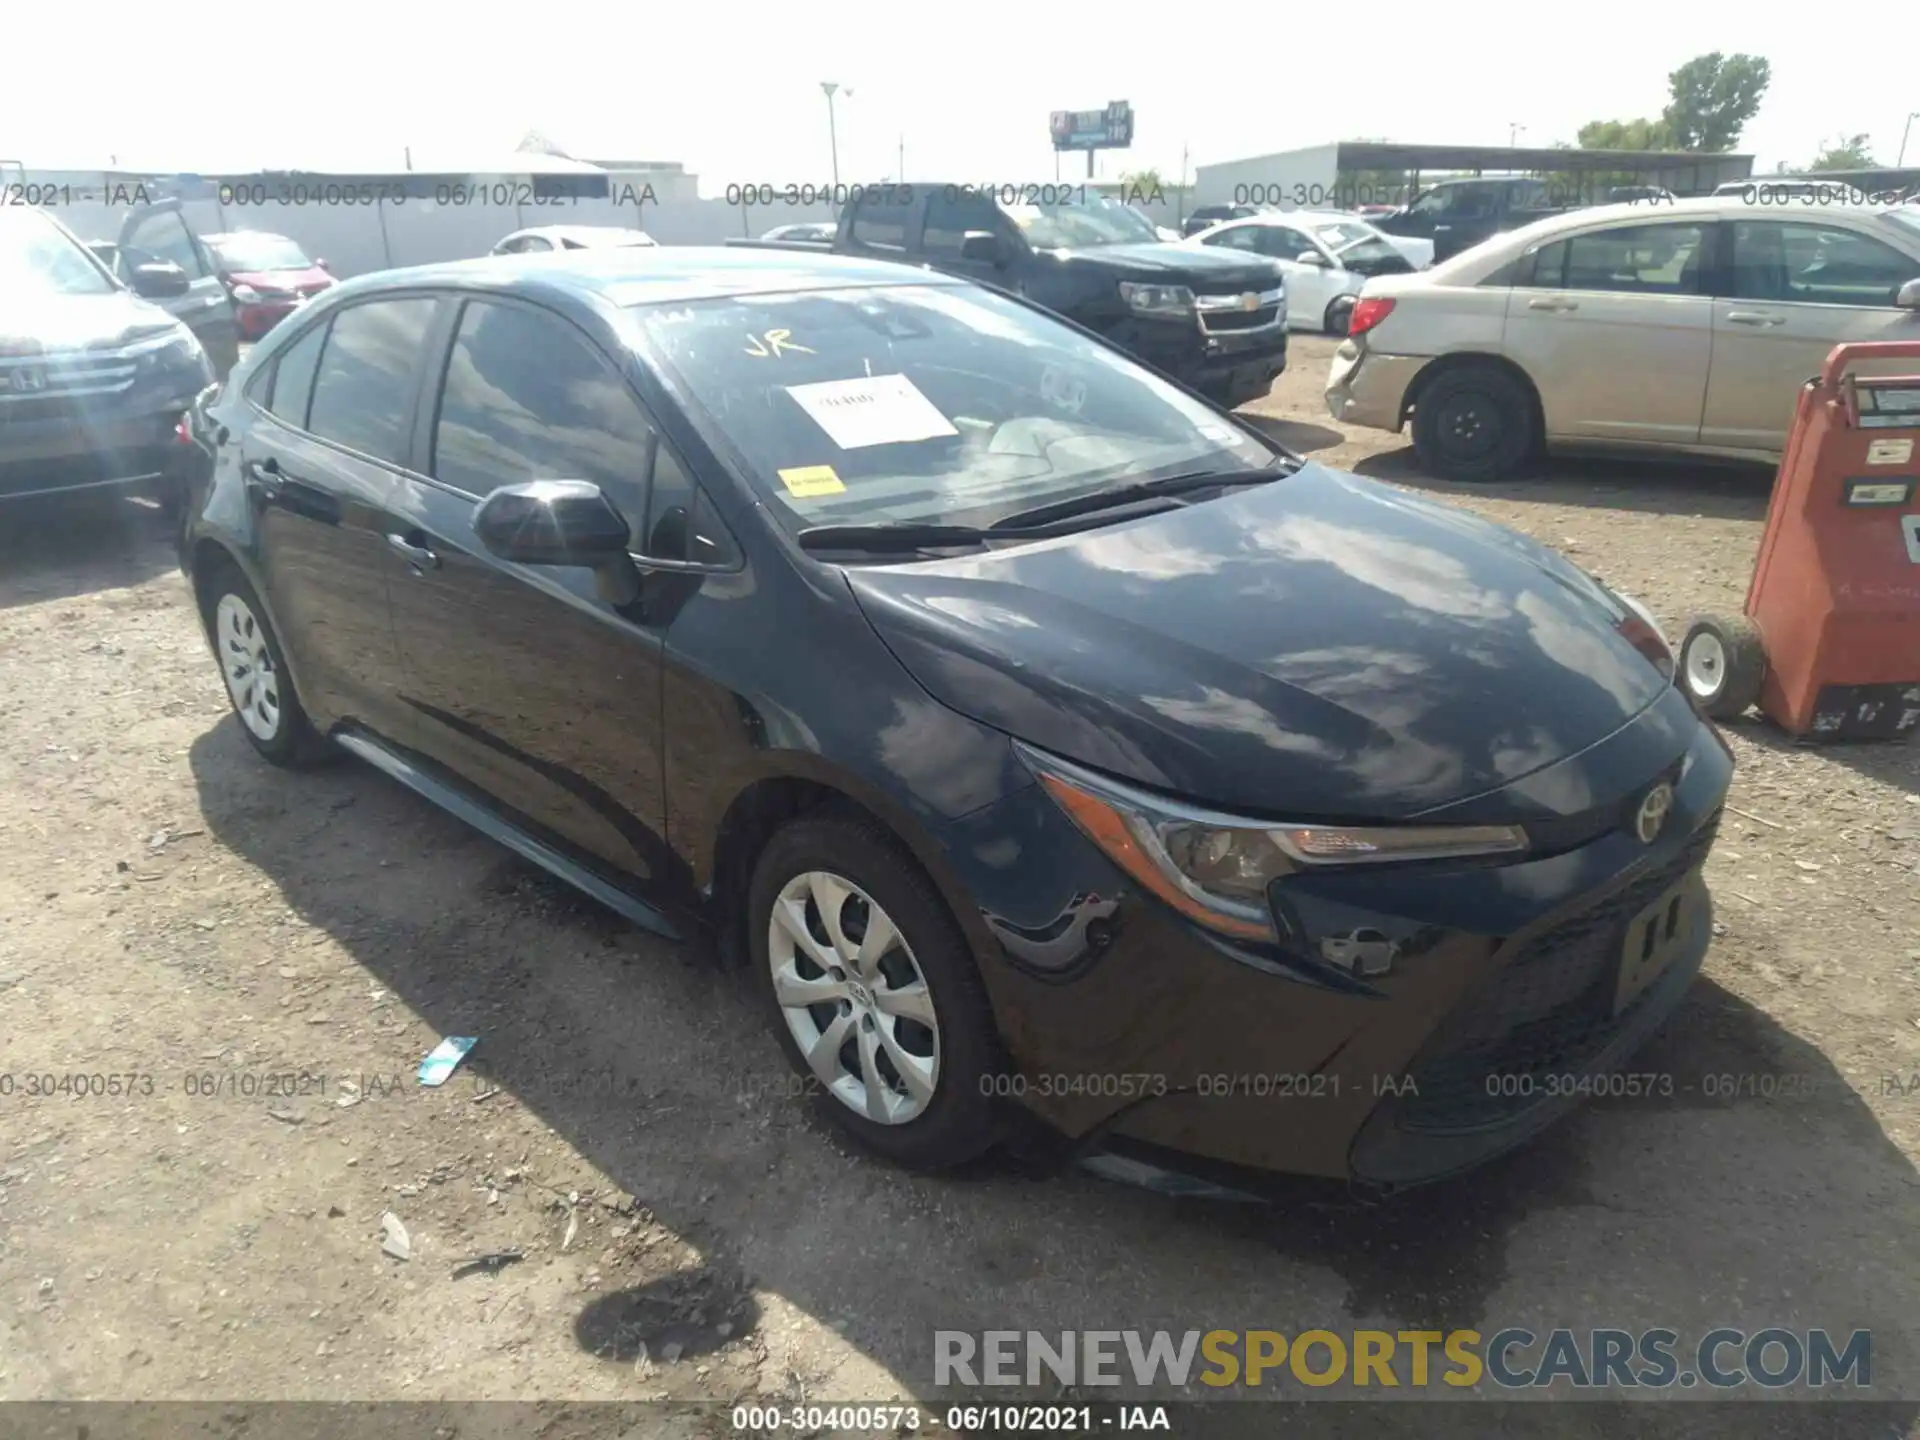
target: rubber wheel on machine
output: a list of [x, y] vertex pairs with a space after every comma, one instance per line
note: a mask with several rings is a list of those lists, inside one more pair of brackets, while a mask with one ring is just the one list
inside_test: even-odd
[[987, 1092], [1001, 1055], [994, 1022], [970, 948], [930, 879], [896, 838], [866, 817], [831, 812], [800, 817], [778, 832], [764, 848], [750, 881], [746, 914], [753, 974], [775, 1035], [828, 1121], [863, 1145], [906, 1168], [945, 1170], [980, 1156], [999, 1140], [1000, 1119]]
[[318, 732], [302, 706], [285, 663], [283, 651], [257, 595], [235, 564], [221, 563], [206, 577], [203, 599], [206, 628], [237, 720], [243, 733], [256, 751], [271, 763], [288, 768], [308, 767], [334, 758], [341, 752]]
[[1761, 634], [1749, 618], [1705, 615], [1691, 621], [1678, 656], [1681, 684], [1700, 712], [1716, 720], [1732, 720], [1744, 714], [1759, 698], [1766, 671], [1765, 652]]
[[1421, 465], [1436, 478], [1463, 483], [1491, 483], [1514, 475], [1534, 457], [1540, 446], [1540, 429], [1533, 398], [1524, 385], [1504, 370], [1488, 364], [1468, 364], [1445, 369], [1420, 389], [1414, 407], [1411, 438]]
[[1324, 327], [1327, 333], [1336, 337], [1344, 337], [1348, 335], [1355, 302], [1353, 296], [1342, 296], [1334, 299], [1328, 306], [1324, 319]]

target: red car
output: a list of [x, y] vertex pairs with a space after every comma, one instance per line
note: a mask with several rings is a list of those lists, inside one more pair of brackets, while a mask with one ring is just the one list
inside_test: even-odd
[[255, 342], [307, 299], [337, 283], [322, 260], [311, 259], [292, 239], [266, 232], [242, 231], [207, 235], [201, 238], [213, 257], [221, 280], [233, 299], [240, 340]]

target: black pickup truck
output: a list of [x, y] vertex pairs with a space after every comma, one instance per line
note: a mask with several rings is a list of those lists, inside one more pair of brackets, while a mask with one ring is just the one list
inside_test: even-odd
[[1151, 222], [1131, 208], [1077, 184], [989, 187], [960, 184], [886, 185], [863, 190], [843, 209], [833, 242], [729, 242], [818, 250], [900, 261], [954, 273], [1025, 298], [1103, 336], [1147, 364], [1227, 408], [1264, 396], [1286, 365], [1286, 299], [1282, 274], [1275, 262], [1240, 252], [1162, 242]]
[[1390, 215], [1369, 217], [1375, 227], [1390, 234], [1433, 239], [1436, 264], [1487, 239], [1538, 220], [1581, 207], [1554, 203], [1561, 197], [1543, 181], [1529, 177], [1500, 177], [1441, 181], [1421, 193], [1410, 205]]

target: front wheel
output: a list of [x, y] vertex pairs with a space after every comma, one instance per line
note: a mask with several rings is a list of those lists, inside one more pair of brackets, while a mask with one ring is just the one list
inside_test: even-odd
[[1699, 711], [1716, 720], [1732, 720], [1744, 714], [1760, 697], [1766, 671], [1764, 646], [1760, 632], [1749, 618], [1704, 615], [1691, 622], [1682, 644], [1679, 659], [1682, 682]]
[[204, 595], [206, 626], [236, 718], [255, 750], [275, 765], [297, 768], [331, 758], [339, 752], [315, 729], [296, 693], [278, 638], [274, 635], [258, 596], [235, 565], [225, 562], [207, 578]]
[[950, 1168], [983, 1154], [998, 1138], [995, 1112], [987, 1091], [999, 1051], [993, 1020], [970, 950], [929, 878], [895, 840], [874, 823], [851, 815], [802, 816], [775, 835], [759, 858], [749, 889], [747, 913], [754, 968], [773, 1028], [795, 1070], [807, 1079], [828, 1119], [865, 1146], [916, 1170]]

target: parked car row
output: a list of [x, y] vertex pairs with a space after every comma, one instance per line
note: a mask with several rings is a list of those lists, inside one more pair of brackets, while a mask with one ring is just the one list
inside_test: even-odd
[[853, 197], [827, 240], [788, 237], [730, 244], [835, 253], [926, 266], [1022, 296], [1114, 342], [1131, 355], [1228, 408], [1265, 395], [1286, 365], [1288, 328], [1286, 275], [1278, 261], [1258, 252], [1168, 242], [1144, 214], [1114, 199], [1069, 188], [1038, 203], [1008, 203], [1004, 195], [962, 184], [933, 183], [871, 189]]
[[1216, 246], [1164, 246], [1122, 207], [996, 207], [931, 190], [912, 205], [855, 205], [833, 247], [586, 248], [526, 267], [481, 260], [357, 277], [284, 319], [188, 418], [196, 469], [180, 554], [241, 733], [272, 764], [356, 755], [625, 915], [747, 967], [768, 1026], [829, 1120], [878, 1153], [923, 1168], [961, 1163], [1032, 1123], [1161, 1166], [1248, 1165], [1401, 1186], [1453, 1173], [1527, 1140], [1623, 1064], [1689, 989], [1714, 927], [1701, 872], [1731, 778], [1731, 753], [1674, 683], [1674, 657], [1647, 611], [1532, 541], [1444, 505], [1316, 465], [1142, 363], [1264, 372], [1285, 345], [1273, 260]]
[[1661, 204], [1598, 207], [1547, 218], [1491, 240], [1424, 273], [1368, 279], [1330, 372], [1325, 398], [1332, 415], [1345, 422], [1397, 432], [1410, 423], [1414, 447], [1428, 472], [1455, 481], [1490, 481], [1517, 474], [1546, 446], [1591, 445], [1718, 455], [1769, 462], [1781, 454], [1800, 389], [1838, 342], [1920, 339], [1920, 210], [1908, 205], [1762, 210], [1737, 195]]

